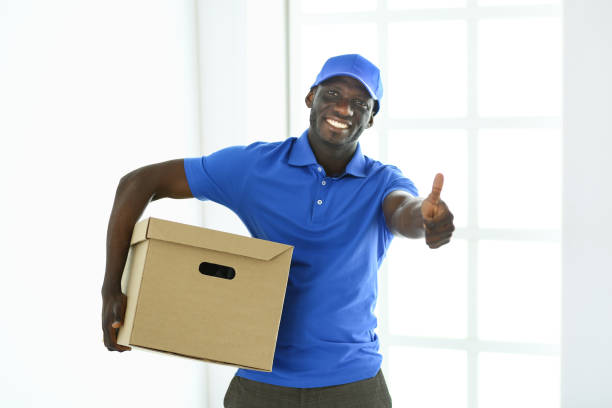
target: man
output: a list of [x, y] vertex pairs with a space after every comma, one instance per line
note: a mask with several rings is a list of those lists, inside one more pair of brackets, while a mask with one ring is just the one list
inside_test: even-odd
[[109, 350], [124, 351], [130, 348], [116, 344], [116, 330], [123, 322], [126, 300], [119, 287], [133, 227], [149, 202], [164, 197], [210, 199], [231, 209], [240, 217], [254, 237], [290, 244], [294, 250], [278, 337], [273, 369], [270, 373], [239, 369], [232, 381], [225, 396], [225, 407], [390, 407], [391, 401], [380, 367], [382, 360], [375, 328], [377, 319], [373, 314], [377, 292], [377, 271], [394, 235], [416, 238], [425, 236], [428, 245], [433, 249], [448, 243], [454, 228], [452, 215], [440, 197], [443, 181], [441, 174], [436, 175], [431, 193], [425, 200], [418, 198], [415, 186], [398, 169], [364, 157], [357, 142], [363, 131], [372, 126], [381, 105], [382, 85], [378, 68], [360, 55], [352, 54], [329, 58], [304, 100], [310, 110], [310, 127], [298, 138], [289, 138], [281, 142], [230, 147], [204, 157], [170, 161], [140, 168], [124, 176], [119, 183], [108, 229], [106, 274], [102, 290], [103, 300], [102, 318], [105, 344]]

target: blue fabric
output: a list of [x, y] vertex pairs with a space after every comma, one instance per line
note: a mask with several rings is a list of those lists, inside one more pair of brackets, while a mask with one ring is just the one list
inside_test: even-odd
[[238, 369], [237, 375], [248, 379], [281, 386], [307, 388], [337, 385], [374, 377], [382, 364], [378, 338], [374, 330], [378, 323], [374, 312], [377, 296], [377, 272], [393, 237], [386, 225], [382, 208], [383, 200], [390, 191], [404, 190], [415, 196], [419, 195], [414, 185], [394, 166], [384, 165], [363, 155], [359, 146], [341, 177], [327, 177], [323, 168], [317, 164], [305, 131], [300, 138], [291, 137], [282, 142], [268, 143], [258, 142], [250, 145], [225, 148], [208, 156], [185, 159], [184, 166], [189, 185], [194, 196], [202, 200], [211, 200], [228, 207], [239, 216], [254, 237], [289, 244], [294, 248], [272, 372]]

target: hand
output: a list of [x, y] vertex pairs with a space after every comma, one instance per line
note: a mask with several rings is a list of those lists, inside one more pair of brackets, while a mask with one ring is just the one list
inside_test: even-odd
[[121, 352], [131, 350], [131, 348], [123, 345], [117, 344], [117, 336], [118, 330], [123, 324], [127, 301], [127, 296], [120, 291], [116, 293], [107, 294], [103, 293], [102, 320], [102, 326], [104, 337], [104, 343], [109, 351], [117, 351]]
[[442, 174], [438, 173], [435, 177], [431, 194], [422, 202], [421, 209], [424, 222], [426, 243], [431, 248], [437, 248], [449, 242], [455, 228], [453, 222], [454, 216], [449, 210], [447, 206], [440, 198], [440, 193], [442, 189], [444, 179]]

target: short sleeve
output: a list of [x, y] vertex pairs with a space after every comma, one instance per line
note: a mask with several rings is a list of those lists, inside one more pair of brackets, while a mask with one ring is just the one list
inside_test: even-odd
[[201, 200], [211, 200], [234, 210], [238, 208], [244, 195], [244, 189], [247, 183], [248, 165], [252, 160], [252, 155], [247, 150], [245, 146], [235, 146], [220, 150], [207, 156], [184, 159], [184, 167], [187, 180], [193, 196]]
[[391, 165], [385, 165], [385, 173], [380, 204], [379, 219], [379, 229], [380, 233], [379, 238], [379, 254], [378, 262], [381, 263], [385, 256], [387, 250], [394, 236], [387, 226], [383, 210], [383, 203], [388, 194], [397, 190], [402, 190], [407, 192], [413, 196], [418, 198], [418, 190], [412, 181], [404, 176], [400, 169]]
[[416, 187], [412, 181], [404, 176], [400, 169], [394, 166], [388, 165], [388, 173], [382, 197], [381, 205], [387, 195], [393, 191], [398, 190], [402, 190], [407, 192], [413, 196], [418, 198], [418, 191]]

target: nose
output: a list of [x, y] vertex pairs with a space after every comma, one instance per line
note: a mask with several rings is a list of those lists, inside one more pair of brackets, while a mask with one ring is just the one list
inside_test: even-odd
[[353, 116], [353, 111], [351, 107], [350, 102], [347, 98], [340, 98], [335, 105], [335, 106], [334, 110], [341, 116]]

